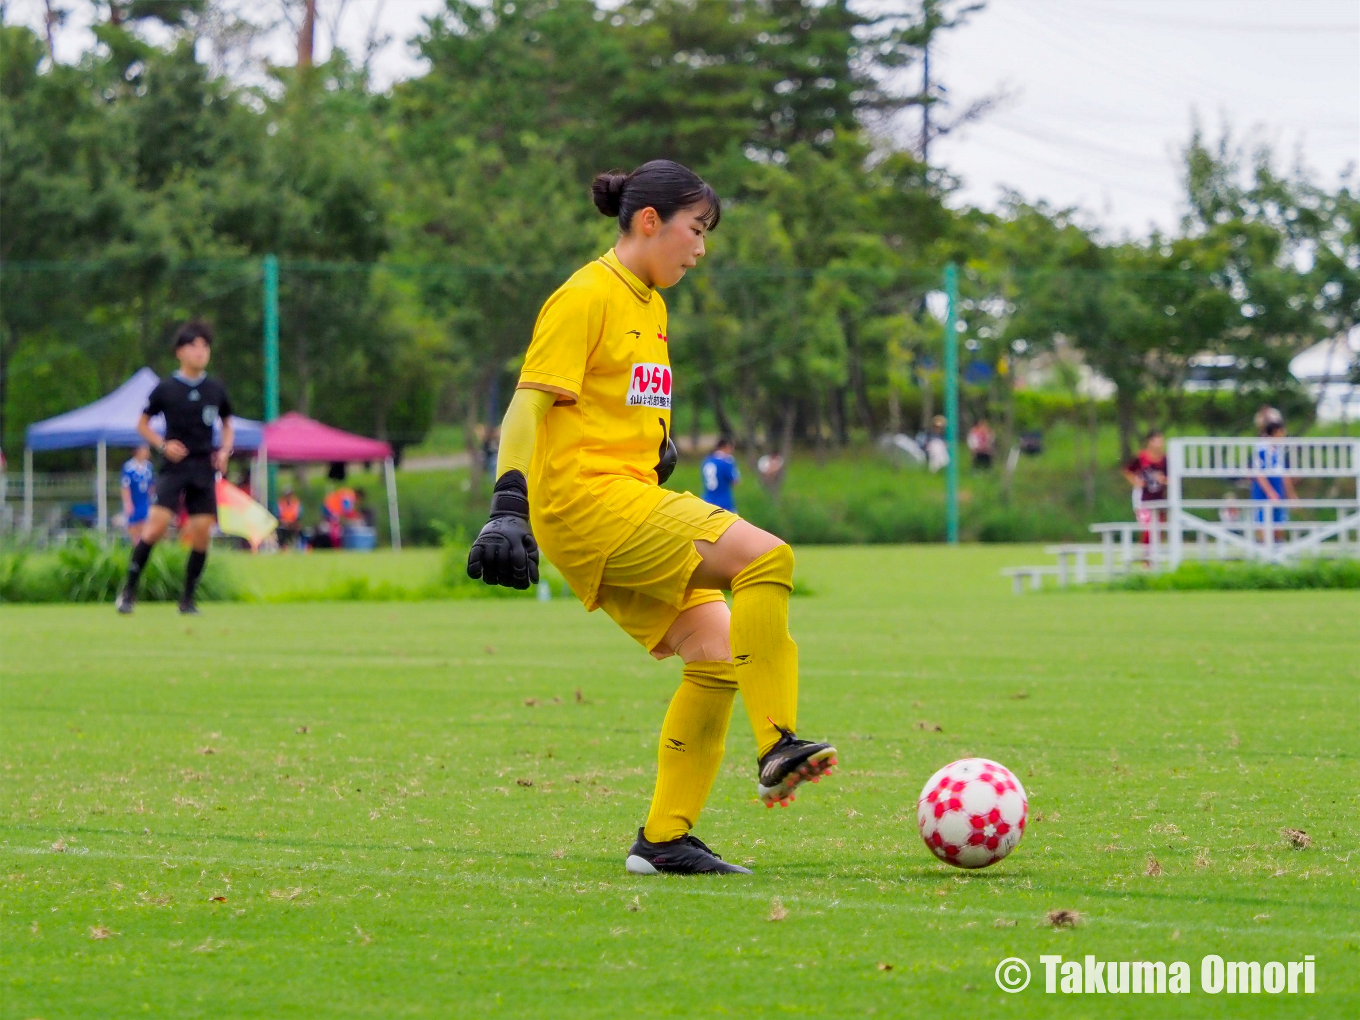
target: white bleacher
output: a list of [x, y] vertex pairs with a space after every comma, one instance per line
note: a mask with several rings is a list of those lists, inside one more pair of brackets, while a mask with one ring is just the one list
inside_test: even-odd
[[[1142, 505], [1153, 512], [1151, 523], [1114, 522], [1089, 525], [1099, 542], [1050, 545], [1044, 551], [1057, 558], [1056, 564], [1004, 569], [1019, 594], [1026, 579], [1035, 590], [1050, 576], [1061, 586], [1109, 580], [1133, 570], [1172, 571], [1186, 560], [1249, 560], [1282, 565], [1305, 558], [1360, 557], [1360, 440], [1348, 438], [1283, 439], [1279, 440], [1194, 437], [1171, 439], [1168, 444], [1168, 500]], [[1336, 493], [1326, 498], [1279, 500], [1192, 497], [1186, 494], [1187, 480], [1214, 479], [1230, 483], [1262, 475], [1299, 479], [1334, 479]], [[1274, 510], [1307, 511], [1315, 519], [1275, 522], [1271, 520]], [[1257, 469], [1261, 450], [1282, 466]]]

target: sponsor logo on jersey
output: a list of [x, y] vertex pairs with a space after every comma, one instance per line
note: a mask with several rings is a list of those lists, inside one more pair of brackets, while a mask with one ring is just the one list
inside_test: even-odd
[[671, 408], [672, 375], [670, 366], [651, 363], [637, 363], [632, 366], [629, 388], [626, 402], [628, 406], [640, 406], [667, 409]]
[[213, 426], [218, 419], [218, 407], [213, 405], [205, 405], [202, 409], [202, 418], [204, 425]]
[[658, 328], [657, 332], [657, 336], [658, 340], [664, 343], [668, 343], [668, 335], [664, 333]]

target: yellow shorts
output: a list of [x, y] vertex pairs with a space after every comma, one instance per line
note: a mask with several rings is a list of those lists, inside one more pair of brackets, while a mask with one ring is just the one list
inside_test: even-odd
[[597, 597], [599, 605], [622, 628], [649, 651], [656, 648], [681, 612], [696, 605], [723, 600], [723, 592], [712, 589], [687, 590], [691, 576], [702, 559], [694, 545], [695, 540], [715, 541], [740, 518], [689, 493], [667, 492], [658, 506], [624, 543], [608, 557], [602, 572]]

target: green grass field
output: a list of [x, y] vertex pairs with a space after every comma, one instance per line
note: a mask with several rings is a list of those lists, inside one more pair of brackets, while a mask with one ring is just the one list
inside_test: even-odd
[[[731, 859], [753, 862], [751, 879], [638, 879], [625, 874], [621, 859], [645, 812], [654, 773], [655, 739], [679, 666], [651, 661], [603, 617], [566, 600], [214, 605], [187, 622], [162, 605], [119, 619], [108, 606], [0, 608], [0, 852], [3, 856], [0, 1013], [4, 1017], [331, 1017], [928, 1016], [1004, 1011], [1010, 1017], [1357, 1017], [1360, 1004], [1360, 596], [1353, 592], [1046, 593], [1013, 597], [996, 568], [1036, 559], [1021, 547], [801, 549], [800, 572], [816, 593], [791, 609], [803, 665], [801, 732], [836, 739], [844, 769], [779, 812], [755, 803], [751, 736], [738, 707], [723, 771], [697, 833]], [[952, 759], [977, 753], [1010, 764], [1029, 789], [1032, 826], [1012, 857], [982, 873], [958, 873], [931, 859], [915, 833], [915, 797], [929, 773]], [[1038, 957], [1189, 961], [1192, 993], [1174, 996], [1046, 995]], [[1200, 991], [1200, 958], [1316, 960], [1315, 995], [1213, 995]], [[992, 971], [1008, 955], [1027, 960], [1035, 981], [1019, 995], [999, 992]], [[1054, 930], [1044, 918], [1054, 908], [1080, 912], [1078, 927]], [[1306, 829], [1314, 845], [1294, 850], [1280, 832]]]

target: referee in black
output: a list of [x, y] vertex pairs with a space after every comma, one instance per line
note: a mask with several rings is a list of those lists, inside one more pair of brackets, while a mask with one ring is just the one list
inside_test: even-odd
[[[217, 511], [216, 472], [225, 473], [233, 444], [230, 401], [223, 385], [206, 374], [213, 338], [211, 325], [197, 319], [184, 324], [176, 332], [173, 350], [181, 368], [154, 388], [136, 427], [140, 435], [165, 458], [156, 484], [156, 505], [152, 507], [141, 537], [133, 551], [126, 581], [116, 603], [119, 614], [133, 612], [140, 574], [154, 545], [164, 534], [182, 500], [188, 518], [185, 533], [191, 545], [179, 613], [197, 614], [194, 593], [205, 563]], [[149, 427], [151, 417], [163, 413], [166, 425], [164, 439]], [[214, 423], [221, 422], [221, 447], [214, 451]]]

